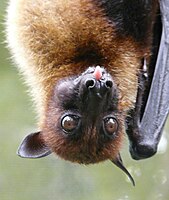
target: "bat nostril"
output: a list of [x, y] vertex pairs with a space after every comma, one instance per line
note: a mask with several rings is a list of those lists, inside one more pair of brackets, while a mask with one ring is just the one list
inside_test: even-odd
[[112, 88], [113, 84], [114, 83], [110, 80], [107, 80], [105, 83], [106, 88], [109, 88], [107, 89]]
[[96, 83], [97, 82], [93, 79], [87, 79], [85, 83], [86, 87], [89, 89], [94, 88]]

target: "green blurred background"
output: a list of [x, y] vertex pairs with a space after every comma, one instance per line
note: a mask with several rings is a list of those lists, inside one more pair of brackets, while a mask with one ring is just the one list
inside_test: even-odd
[[136, 182], [136, 187], [133, 187], [124, 174], [116, 167], [108, 161], [100, 164], [87, 166], [75, 165], [57, 158], [53, 155], [42, 159], [32, 160], [19, 158], [16, 154], [17, 147], [24, 136], [32, 131], [36, 131], [36, 116], [33, 110], [30, 98], [26, 93], [27, 89], [24, 85], [16, 69], [10, 60], [10, 56], [4, 45], [4, 18], [7, 1], [0, 0], [0, 200], [169, 200], [169, 150], [167, 147], [167, 142], [169, 138], [167, 134], [169, 127], [166, 125], [158, 154], [149, 159], [141, 161], [136, 161], [132, 160], [128, 152], [128, 146], [127, 137], [122, 153], [123, 160], [127, 167], [134, 177]]

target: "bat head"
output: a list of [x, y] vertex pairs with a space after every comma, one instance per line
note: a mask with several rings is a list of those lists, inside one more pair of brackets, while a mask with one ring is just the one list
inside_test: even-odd
[[121, 143], [123, 134], [121, 129], [122, 125], [122, 118], [119, 114], [117, 108], [118, 100], [117, 99], [118, 94], [115, 83], [113, 81], [111, 76], [107, 73], [105, 69], [98, 67], [90, 67], [83, 73], [80, 76], [68, 78], [59, 81], [56, 85], [48, 105], [46, 119], [43, 130], [43, 135], [46, 142], [56, 154], [65, 159], [71, 161], [85, 164], [94, 163], [108, 159], [112, 159], [117, 156]]
[[32, 134], [26, 137], [19, 148], [18, 154], [22, 157], [36, 158], [45, 156], [52, 152], [54, 152], [63, 159], [82, 164], [88, 164], [95, 163], [109, 159], [126, 173], [134, 183], [133, 179], [123, 165], [119, 153], [123, 137], [124, 118], [123, 114], [118, 112], [118, 90], [110, 74], [103, 68], [98, 66], [96, 67], [90, 67], [83, 73], [79, 76], [63, 79], [57, 82], [54, 88], [46, 110], [46, 114], [44, 124], [41, 132]]

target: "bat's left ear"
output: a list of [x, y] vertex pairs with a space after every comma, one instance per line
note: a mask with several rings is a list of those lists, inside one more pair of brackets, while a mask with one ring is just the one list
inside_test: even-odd
[[36, 133], [32, 133], [25, 137], [18, 149], [17, 153], [20, 157], [27, 158], [39, 158], [44, 157], [50, 154], [51, 152], [49, 148], [50, 147], [47, 147], [43, 140], [41, 136], [41, 132], [34, 132]]

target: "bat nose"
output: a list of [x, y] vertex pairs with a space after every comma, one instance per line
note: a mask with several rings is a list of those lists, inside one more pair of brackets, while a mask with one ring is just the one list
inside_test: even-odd
[[99, 81], [101, 80], [97, 80], [93, 78], [87, 78], [85, 82], [85, 86], [91, 94], [99, 94], [100, 96], [104, 96], [109, 90], [110, 92], [113, 86], [113, 82], [112, 80], [108, 78], [109, 79], [104, 78], [106, 79]]
[[[96, 87], [97, 87], [97, 82], [99, 82], [99, 81], [96, 80], [92, 78], [88, 78], [85, 83], [86, 87], [90, 89]], [[103, 86], [108, 89], [111, 88], [112, 88], [113, 84], [113, 81], [111, 80], [106, 80], [102, 82], [100, 82], [100, 85], [101, 86]]]

